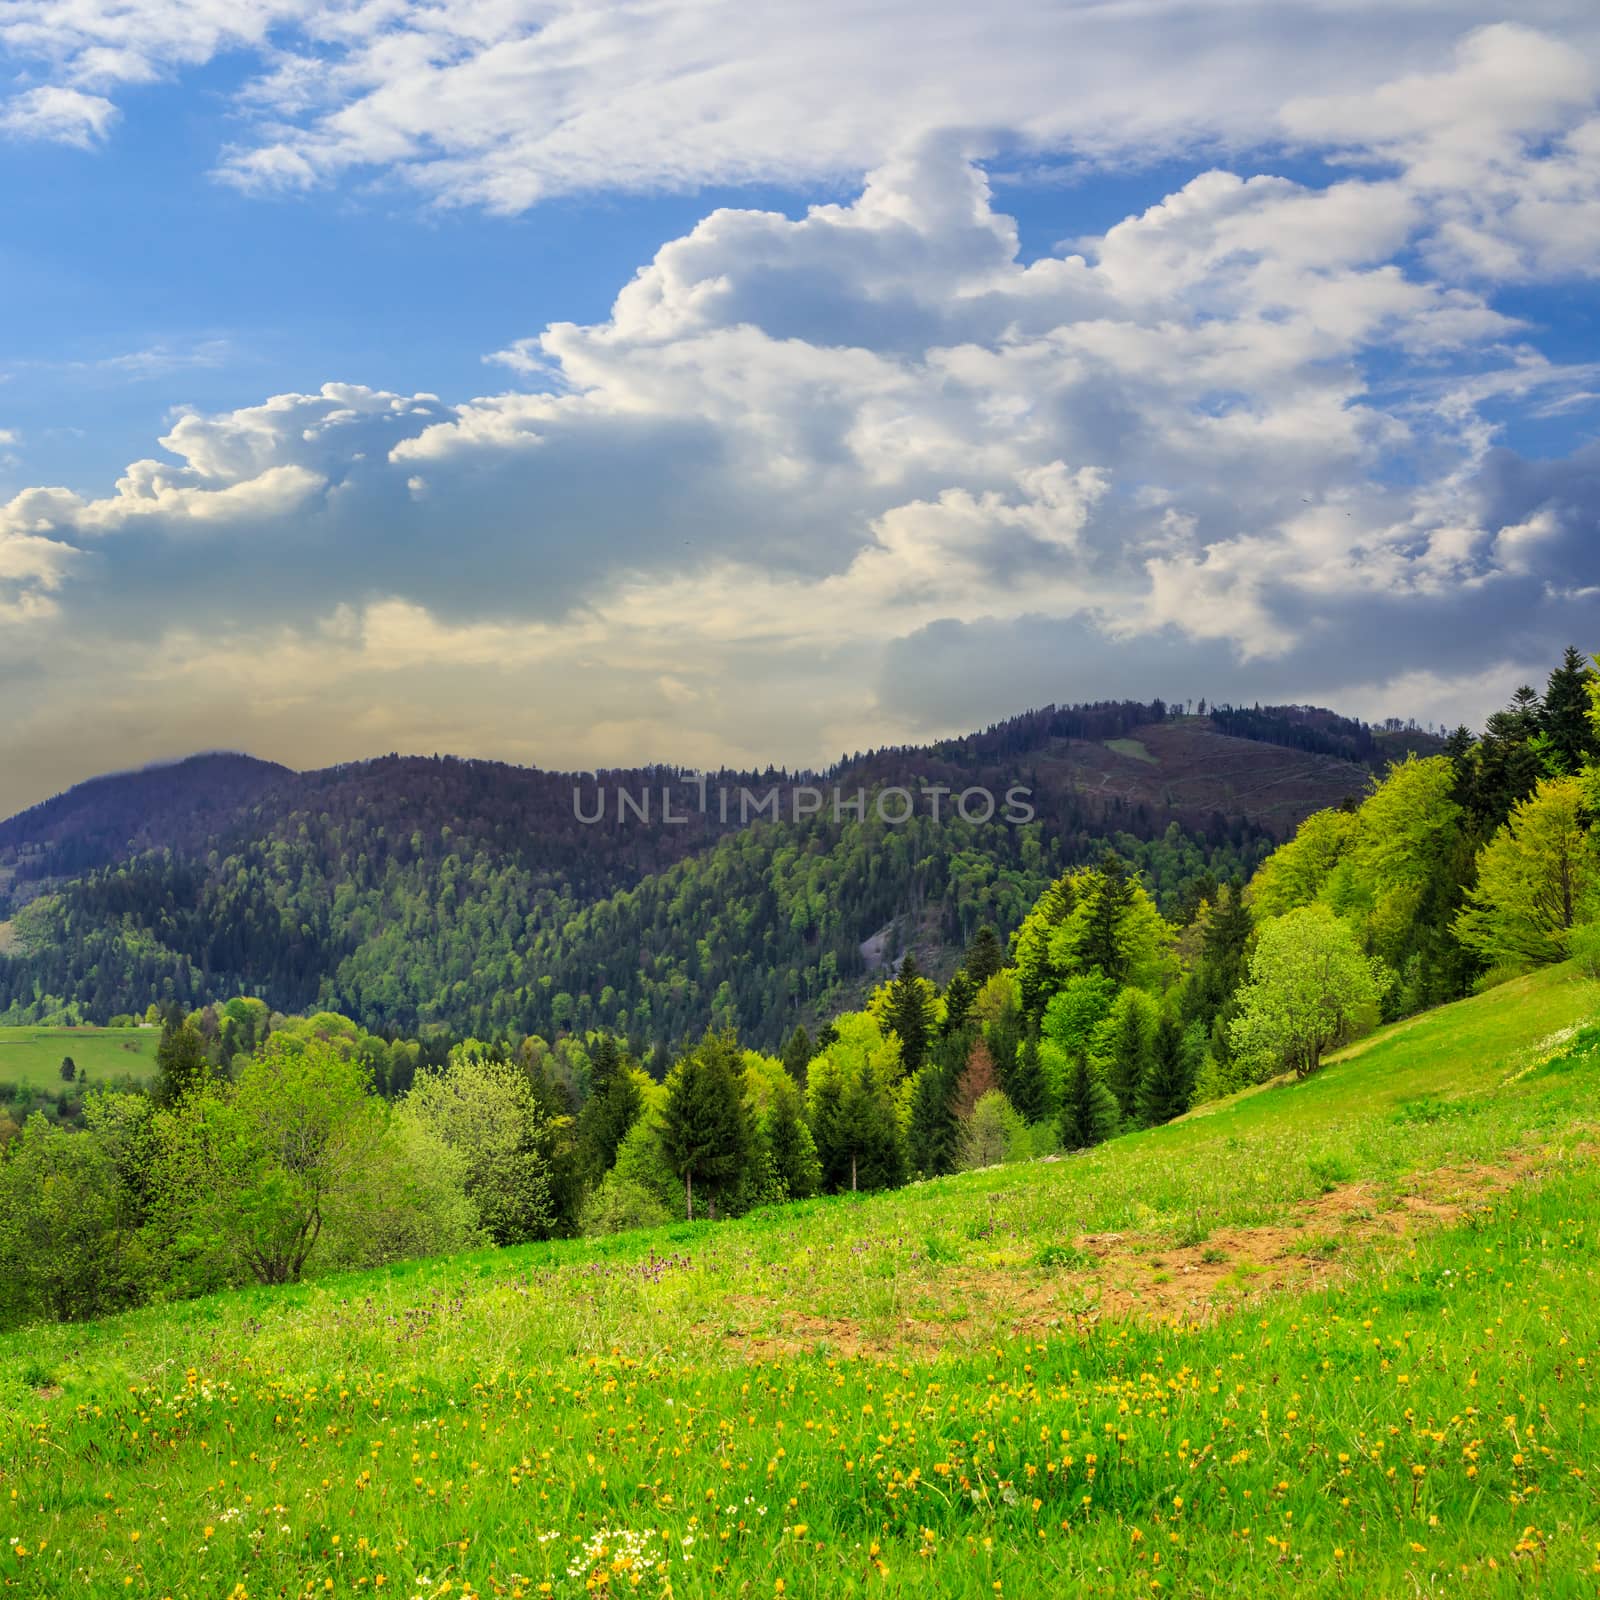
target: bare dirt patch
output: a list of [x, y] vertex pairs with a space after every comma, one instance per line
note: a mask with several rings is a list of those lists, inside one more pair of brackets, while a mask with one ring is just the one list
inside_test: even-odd
[[[911, 1289], [903, 1314], [893, 1321], [827, 1317], [749, 1298], [733, 1302], [728, 1311], [750, 1324], [727, 1333], [727, 1342], [757, 1359], [824, 1349], [840, 1356], [930, 1353], [949, 1346], [972, 1346], [1000, 1336], [1056, 1333], [1128, 1318], [1184, 1324], [1224, 1317], [1267, 1294], [1315, 1289], [1338, 1281], [1367, 1248], [1392, 1249], [1418, 1233], [1455, 1222], [1521, 1183], [1536, 1181], [1547, 1156], [1542, 1148], [1510, 1152], [1502, 1162], [1447, 1167], [1412, 1175], [1394, 1187], [1352, 1183], [1292, 1207], [1280, 1223], [1248, 1228], [1220, 1228], [1195, 1245], [1173, 1245], [1154, 1235], [1131, 1232], [1081, 1235], [1076, 1242], [1077, 1263], [1059, 1268], [976, 1269], [954, 1264]], [[1568, 1154], [1594, 1160], [1595, 1145], [1568, 1145]]]

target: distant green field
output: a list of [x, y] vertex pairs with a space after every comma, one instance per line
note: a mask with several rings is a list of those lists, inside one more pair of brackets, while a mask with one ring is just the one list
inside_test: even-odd
[[1130, 738], [1121, 738], [1104, 741], [1105, 747], [1121, 755], [1150, 764], [1159, 764], [1158, 760], [1141, 740]]
[[63, 1058], [71, 1056], [81, 1076], [86, 1074], [91, 1082], [104, 1083], [127, 1074], [146, 1079], [154, 1074], [158, 1029], [117, 1029], [93, 1027], [0, 1027], [0, 1082], [58, 1091], [63, 1086], [60, 1071]]

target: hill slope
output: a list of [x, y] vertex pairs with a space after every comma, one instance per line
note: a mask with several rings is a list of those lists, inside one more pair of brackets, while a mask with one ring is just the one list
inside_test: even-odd
[[[1053, 875], [1112, 846], [1134, 861], [1169, 908], [1198, 883], [1247, 871], [1307, 813], [1361, 791], [1370, 769], [1326, 753], [1222, 734], [1206, 718], [1168, 718], [1160, 705], [1121, 703], [1037, 711], [959, 741], [852, 756], [825, 774], [712, 773], [703, 810], [695, 782], [673, 768], [574, 776], [485, 762], [392, 757], [300, 775], [240, 757], [216, 757], [83, 786], [0, 827], [1, 996], [0, 1016], [15, 1022], [100, 1021], [168, 999], [191, 1005], [248, 992], [287, 1012], [331, 1005], [374, 1027], [492, 1033], [604, 1026], [646, 1041], [679, 1039], [726, 1020], [763, 1043], [853, 997], [878, 955], [912, 944], [936, 972], [982, 920], [1009, 930]], [[893, 785], [924, 792], [1029, 790], [1035, 823], [968, 823], [922, 798], [906, 827], [831, 817], [831, 801]], [[740, 789], [775, 800], [785, 821], [740, 829]], [[823, 815], [795, 822], [799, 786], [823, 790]], [[648, 824], [620, 807], [620, 793], [651, 805]], [[663, 788], [682, 822], [661, 822]]]
[[0, 1563], [21, 1592], [361, 1592], [560, 1593], [625, 1586], [675, 1594], [1042, 1593], [1089, 1579], [1116, 1592], [1245, 1593], [1589, 1593], [1600, 1515], [1588, 1479], [1600, 1330], [1591, 1277], [1600, 1242], [1600, 1051], [1566, 1057], [1572, 1025], [1595, 1014], [1597, 989], [1561, 967], [1382, 1032], [1303, 1085], [1265, 1090], [1070, 1160], [1000, 1168], [874, 1197], [807, 1202], [728, 1223], [485, 1254], [0, 1338], [0, 1467], [18, 1493], [0, 1508]]

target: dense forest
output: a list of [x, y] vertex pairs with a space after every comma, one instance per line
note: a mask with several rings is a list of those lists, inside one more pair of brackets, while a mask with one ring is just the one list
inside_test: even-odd
[[[738, 1213], [800, 1197], [864, 1189], [1095, 1144], [1278, 1074], [1312, 1075], [1328, 1051], [1378, 1023], [1568, 958], [1600, 976], [1600, 675], [1570, 650], [1541, 693], [1522, 688], [1479, 736], [1461, 728], [1440, 753], [1393, 761], [1356, 802], [1316, 811], [1275, 851], [1189, 836], [1174, 823], [1157, 840], [1014, 829], [1004, 855], [950, 825], [769, 827], [742, 831], [644, 885], [572, 916], [510, 955], [556, 973], [610, 998], [592, 1017], [533, 1011], [525, 974], [508, 990], [502, 1024], [481, 1038], [383, 1036], [331, 1011], [289, 1017], [254, 996], [151, 1008], [161, 1031], [154, 1085], [11, 1099], [0, 1111], [0, 1323], [84, 1316], [140, 1301], [492, 1244]], [[757, 1049], [774, 1000], [740, 968], [767, 974], [791, 951], [822, 949], [847, 905], [872, 920], [903, 905], [909, 885], [963, 946], [958, 964], [936, 979], [906, 950], [892, 973], [864, 981], [859, 1003]], [[724, 972], [703, 1030], [675, 1046], [652, 1027], [692, 986]], [[401, 923], [365, 975], [380, 978], [427, 929]], [[141, 858], [91, 882], [107, 904], [145, 868]], [[695, 978], [672, 969], [686, 927], [706, 946]], [[487, 878], [450, 903], [506, 907]], [[792, 968], [787, 1003], [806, 996], [816, 963]], [[746, 1004], [759, 1019], [754, 1035], [739, 1028]]]
[[[1037, 819], [1025, 826], [921, 812], [903, 826], [829, 815], [740, 826], [694, 804], [695, 784], [676, 768], [572, 776], [470, 761], [392, 757], [308, 775], [225, 757], [83, 786], [0, 827], [0, 879], [9, 876], [13, 912], [0, 949], [0, 1021], [100, 1021], [156, 1003], [193, 1007], [247, 993], [288, 1014], [328, 1007], [390, 1032], [440, 1025], [460, 1036], [605, 1027], [642, 1043], [680, 1042], [715, 1022], [765, 1045], [856, 996], [882, 956], [915, 947], [935, 972], [954, 964], [963, 941], [984, 921], [1008, 934], [1050, 878], [1115, 846], [1171, 909], [1206, 882], [1249, 872], [1269, 849], [1282, 819], [1171, 802], [1153, 779], [1147, 794], [1096, 789], [1056, 752], [1098, 748], [1170, 717], [1163, 703], [1122, 702], [1033, 712], [969, 737], [924, 748], [857, 752], [826, 773], [707, 774], [710, 785], [778, 789], [783, 816], [802, 781], [876, 794], [891, 784], [1029, 789]], [[1360, 788], [1361, 770], [1329, 763], [1293, 790], [1291, 817]], [[670, 788], [683, 825], [649, 827], [617, 813], [616, 794], [657, 795]], [[613, 798], [603, 822], [587, 826], [575, 813], [575, 790], [587, 807], [604, 791]]]

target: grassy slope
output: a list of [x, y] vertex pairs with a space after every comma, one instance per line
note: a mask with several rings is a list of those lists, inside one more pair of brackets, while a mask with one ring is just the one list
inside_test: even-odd
[[158, 1029], [8, 1027], [0, 1029], [0, 1081], [53, 1090], [63, 1087], [59, 1068], [64, 1057], [71, 1055], [81, 1075], [86, 1073], [92, 1083], [105, 1084], [125, 1076], [146, 1078], [154, 1074]]
[[[805, 1594], [1044, 1594], [1072, 1585], [1113, 1593], [1413, 1592], [1593, 1594], [1600, 1516], [1591, 1482], [1600, 1315], [1594, 1296], [1600, 1192], [1581, 1129], [1600, 1123], [1600, 1090], [1588, 1072], [1543, 1069], [1543, 1041], [1597, 1009], [1596, 989], [1556, 970], [1386, 1031], [1307, 1084], [1271, 1090], [1079, 1158], [940, 1181], [875, 1199], [813, 1202], [729, 1224], [467, 1257], [0, 1339], [0, 1579], [18, 1593], [216, 1594], [321, 1593], [581, 1593], [597, 1568], [616, 1591], [654, 1593]], [[1481, 1191], [1468, 1163], [1498, 1163], [1507, 1182], [1514, 1151], [1530, 1183]], [[1259, 1278], [1257, 1243], [1301, 1238], [1306, 1246]], [[1435, 1206], [1440, 1227], [1417, 1231], [1418, 1193]], [[1098, 1318], [1144, 1298], [1154, 1316]], [[1213, 1254], [1221, 1274], [1173, 1275]], [[1306, 1284], [1299, 1293], [1256, 1294], [1264, 1281]]]

